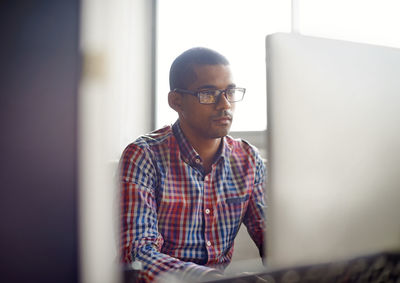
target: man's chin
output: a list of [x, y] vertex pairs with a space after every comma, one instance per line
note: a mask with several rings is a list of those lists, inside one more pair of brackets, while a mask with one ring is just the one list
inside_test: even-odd
[[229, 127], [217, 129], [214, 130], [209, 133], [210, 138], [221, 138], [227, 135], [228, 135], [228, 134], [230, 130], [230, 125]]

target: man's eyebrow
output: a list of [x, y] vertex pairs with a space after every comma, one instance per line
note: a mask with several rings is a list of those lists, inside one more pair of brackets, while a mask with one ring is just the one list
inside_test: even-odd
[[[197, 88], [198, 89], [219, 89], [214, 85], [204, 85]], [[228, 88], [232, 88], [236, 87], [236, 84], [232, 84], [234, 83], [230, 84], [226, 87]]]

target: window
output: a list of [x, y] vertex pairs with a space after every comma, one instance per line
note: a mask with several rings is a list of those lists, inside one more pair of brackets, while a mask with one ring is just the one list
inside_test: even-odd
[[235, 118], [232, 127], [232, 131], [261, 131], [266, 129], [266, 91], [265, 38], [267, 34], [278, 32], [290, 32], [290, 18], [291, 4], [290, 0], [268, 1], [262, 0], [160, 0], [157, 3], [157, 45], [156, 112], [156, 128], [173, 123], [177, 118], [176, 112], [169, 108], [167, 101], [167, 95], [169, 91], [169, 85], [168, 78], [170, 65], [177, 56], [187, 49], [197, 46], [202, 46], [214, 49], [226, 56], [231, 64], [236, 85], [247, 88], [244, 100], [236, 105]]
[[265, 36], [275, 32], [290, 32], [291, 24], [292, 1], [295, 5], [296, 30], [302, 34], [396, 47], [400, 47], [400, 34], [398, 30], [400, 19], [397, 15], [400, 5], [399, 0], [270, 0], [157, 0], [157, 9], [156, 102], [156, 128], [174, 122], [177, 117], [176, 113], [169, 107], [167, 101], [169, 68], [174, 58], [187, 49], [196, 46], [204, 46], [215, 49], [226, 56], [230, 60], [237, 85], [247, 88], [245, 99], [237, 105], [232, 131], [262, 131], [266, 129], [266, 103], [265, 58]]
[[400, 48], [400, 35], [399, 31], [400, 23], [400, 18], [398, 14], [400, 10], [400, 1], [396, 0], [298, 0], [298, 16], [299, 30], [301, 34], [351, 41], [380, 45]]

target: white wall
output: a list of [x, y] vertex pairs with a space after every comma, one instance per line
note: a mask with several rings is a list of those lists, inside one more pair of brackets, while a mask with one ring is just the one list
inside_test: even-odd
[[152, 25], [152, 0], [117, 0], [113, 1], [101, 0], [82, 0], [81, 35], [81, 47], [83, 58], [83, 73], [79, 96], [79, 200], [81, 282], [119, 282], [117, 250], [118, 242], [118, 190], [115, 180], [115, 161], [119, 159], [123, 148], [137, 136], [149, 131], [151, 127], [151, 107]]

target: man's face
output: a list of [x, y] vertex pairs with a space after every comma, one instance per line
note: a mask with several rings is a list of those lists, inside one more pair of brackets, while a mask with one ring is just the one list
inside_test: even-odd
[[[220, 97], [216, 104], [200, 104], [198, 98], [192, 95], [183, 94], [182, 100], [183, 104], [182, 111], [179, 113], [181, 126], [186, 135], [190, 135], [195, 138], [210, 139], [220, 138], [228, 134], [232, 123], [234, 107], [234, 103], [228, 102], [224, 94]], [[203, 89], [218, 89], [222, 90], [234, 86], [230, 69], [228, 65], [199, 65], [194, 67], [194, 71], [196, 74], [196, 80], [188, 86], [188, 90], [197, 91]]]

